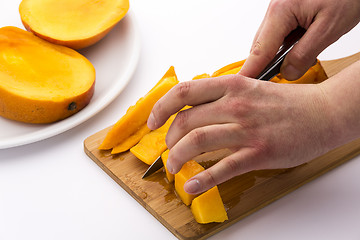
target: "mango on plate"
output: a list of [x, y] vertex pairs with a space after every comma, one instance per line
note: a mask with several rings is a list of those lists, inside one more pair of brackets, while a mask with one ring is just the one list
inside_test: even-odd
[[129, 7], [129, 0], [22, 0], [19, 8], [20, 16], [25, 28], [47, 41], [77, 49], [87, 47], [95, 43], [104, 37], [125, 15], [128, 11]]
[[222, 200], [217, 185], [197, 197], [193, 200], [191, 206], [191, 210], [195, 219], [199, 223], [204, 224], [214, 222], [223, 222], [228, 219], [228, 217]]
[[205, 170], [200, 164], [193, 160], [190, 160], [184, 164], [179, 172], [175, 174], [175, 184], [174, 182], [176, 192], [185, 205], [189, 206], [190, 205], [192, 201], [197, 195], [188, 194], [184, 189], [184, 185], [186, 181], [190, 179], [192, 177]]
[[0, 116], [13, 120], [30, 123], [51, 123], [68, 117], [76, 113], [85, 107], [90, 101], [93, 96], [96, 76], [94, 67], [85, 57], [72, 49], [66, 47], [53, 44], [37, 37], [31, 33], [15, 27], [4, 27], [0, 29]]

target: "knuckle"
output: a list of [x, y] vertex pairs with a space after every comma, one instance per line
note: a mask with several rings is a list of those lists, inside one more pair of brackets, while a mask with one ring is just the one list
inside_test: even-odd
[[176, 127], [177, 128], [182, 130], [187, 128], [189, 117], [189, 112], [187, 110], [183, 110], [178, 113], [177, 114], [173, 123]]
[[178, 98], [183, 99], [187, 97], [189, 95], [191, 83], [188, 81], [186, 82], [182, 82], [177, 85], [174, 90], [175, 90], [175, 93]]
[[269, 10], [270, 15], [272, 14], [276, 14], [280, 12], [283, 12], [285, 8], [286, 9], [287, 9], [289, 1], [279, 0], [272, 0], [269, 5], [268, 12]]
[[313, 63], [316, 58], [316, 57], [313, 56], [313, 54], [304, 52], [304, 51], [298, 49], [294, 49], [291, 51], [291, 55], [289, 55], [289, 61], [293, 63], [294, 66], [304, 66], [304, 69], [310, 67]]
[[234, 174], [232, 175], [237, 175], [237, 173], [241, 171], [243, 169], [247, 169], [245, 165], [246, 165], [247, 161], [237, 161], [239, 160], [232, 158], [228, 158], [230, 159], [223, 160], [225, 165], [227, 169], [227, 172]]
[[205, 144], [207, 138], [206, 133], [204, 130], [198, 129], [192, 130], [189, 134], [190, 143], [195, 147], [199, 148]]
[[210, 170], [212, 169], [208, 169], [208, 170], [203, 171], [203, 175], [205, 184], [204, 188], [209, 189], [214, 186], [218, 185], [219, 183], [214, 176], [214, 175]]

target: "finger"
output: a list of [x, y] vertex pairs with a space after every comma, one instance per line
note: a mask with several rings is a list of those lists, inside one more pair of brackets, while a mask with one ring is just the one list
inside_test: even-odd
[[325, 19], [320, 19], [317, 21], [313, 22], [304, 35], [299, 41], [287, 55], [284, 60], [284, 62], [281, 67], [281, 72], [284, 77], [289, 80], [295, 80], [301, 77], [316, 61], [317, 56], [328, 46], [334, 42], [339, 38], [337, 37], [332, 37], [329, 31], [328, 21]]
[[[276, 4], [270, 4], [262, 25], [257, 34], [256, 40], [254, 41], [251, 52], [243, 66], [240, 71], [239, 74], [249, 77], [256, 77], [266, 66], [273, 58], [276, 54], [283, 42], [286, 36], [293, 30], [297, 27], [298, 23], [292, 15], [288, 14], [284, 10], [289, 9], [285, 6], [279, 6], [279, 1], [277, 1]], [[286, 1], [282, 1], [281, 4], [287, 4]]]
[[184, 186], [185, 191], [190, 194], [197, 194], [203, 192], [232, 178], [241, 174], [255, 170], [262, 169], [260, 161], [258, 161], [254, 154], [252, 148], [242, 148], [237, 152], [228, 156], [221, 160], [213, 166], [198, 174], [187, 181]]
[[209, 152], [221, 149], [234, 147], [239, 146], [243, 143], [245, 143], [245, 137], [244, 132], [238, 124], [229, 123], [229, 124], [212, 125], [199, 128], [193, 130], [186, 135], [175, 144], [170, 150], [167, 162], [167, 167], [170, 172], [174, 174], [178, 172], [181, 168], [184, 163], [205, 152]]
[[192, 108], [184, 110], [178, 113], [170, 127], [166, 136], [166, 143], [169, 149], [173, 147], [177, 142], [192, 130], [195, 129], [210, 125], [228, 123], [230, 123], [232, 118], [226, 112], [223, 105], [220, 100], [215, 100], [217, 101], [196, 106]]
[[148, 120], [147, 124], [150, 129], [154, 129], [158, 128], [163, 125], [170, 116], [174, 114], [187, 105], [192, 106], [208, 102], [213, 101], [221, 97], [226, 89], [226, 85], [221, 84], [221, 77], [217, 78], [212, 78], [195, 80], [184, 82], [179, 83], [174, 87], [159, 100], [154, 106]]

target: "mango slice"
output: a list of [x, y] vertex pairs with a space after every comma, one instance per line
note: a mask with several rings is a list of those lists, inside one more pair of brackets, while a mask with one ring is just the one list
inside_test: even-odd
[[192, 177], [205, 170], [200, 164], [193, 160], [190, 160], [183, 165], [181, 170], [177, 173], [175, 175], [175, 181], [174, 186], [175, 184], [175, 189], [180, 198], [183, 202], [184, 204], [188, 206], [190, 205], [192, 201], [197, 195], [188, 194], [184, 189], [184, 185], [186, 181], [190, 179]]
[[216, 77], [231, 74], [235, 74], [239, 72], [244, 63], [245, 63], [246, 59], [240, 61], [232, 63], [221, 68], [214, 72], [211, 76], [212, 77]]
[[[302, 77], [298, 79], [293, 81], [289, 81], [284, 78], [281, 74], [279, 74], [272, 79], [271, 80], [272, 82], [279, 83], [302, 84], [315, 83], [319, 83], [327, 79], [326, 73], [325, 72], [321, 65], [319, 60], [317, 60], [316, 64], [309, 69]], [[245, 59], [225, 66], [214, 72], [211, 76], [211, 77], [215, 77], [232, 74], [235, 74], [239, 72], [245, 62], [246, 59]], [[204, 74], [198, 76], [200, 76], [200, 79]], [[196, 78], [199, 78], [197, 75]]]
[[166, 122], [164, 125], [157, 129], [146, 134], [140, 141], [140, 142], [130, 149], [130, 152], [136, 156], [140, 160], [149, 165], [150, 165], [168, 148], [165, 141], [166, 135], [172, 122], [174, 121], [175, 115], [172, 115]]
[[223, 222], [229, 220], [222, 200], [217, 185], [209, 190], [195, 198], [192, 202], [191, 206], [191, 210], [195, 219], [198, 223], [205, 224], [213, 222]]
[[[137, 144], [129, 150], [139, 159], [150, 166], [167, 148], [165, 140], [168, 131], [170, 127], [176, 116], [175, 114], [168, 119], [164, 125], [157, 129], [148, 133], [140, 140], [138, 144]], [[186, 106], [180, 111], [190, 108], [190, 106]]]
[[90, 101], [93, 95], [95, 83], [95, 70], [92, 64], [83, 56], [77, 52], [69, 48], [53, 44], [43, 40], [24, 30], [14, 27], [4, 27], [0, 29], [0, 115], [9, 119], [30, 123], [51, 123], [68, 117], [76, 113], [85, 107]]
[[155, 103], [167, 92], [174, 86], [179, 82], [175, 73], [174, 67], [170, 67], [169, 69], [157, 84], [143, 97], [139, 99], [135, 105], [130, 107], [122, 118], [120, 118], [110, 130], [107, 134], [99, 149], [105, 150], [114, 148], [120, 144], [140, 129], [146, 123], [152, 109]]
[[167, 179], [171, 184], [174, 180], [174, 174], [172, 174], [168, 171], [167, 166], [167, 161], [169, 153], [169, 152], [168, 148], [166, 151], [161, 154], [161, 156], [163, 163]]
[[140, 127], [140, 129], [130, 136], [124, 141], [112, 149], [111, 154], [115, 154], [127, 151], [128, 150], [138, 143], [142, 138], [145, 135], [150, 132], [150, 130], [147, 126], [147, 124], [144, 124], [144, 125]]
[[76, 49], [80, 49], [92, 45], [104, 37], [125, 15], [129, 8], [129, 0], [40, 0], [23, 0], [20, 5], [19, 10], [22, 21], [26, 29], [33, 32], [38, 36], [51, 42]]

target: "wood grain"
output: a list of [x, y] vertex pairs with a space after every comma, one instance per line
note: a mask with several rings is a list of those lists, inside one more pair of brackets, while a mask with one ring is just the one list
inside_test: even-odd
[[[84, 142], [84, 148], [87, 155], [93, 160], [124, 189], [179, 239], [204, 239], [229, 226], [243, 218], [294, 190], [317, 177], [360, 154], [360, 139], [351, 142], [307, 163], [297, 167], [288, 169], [254, 171], [234, 178], [220, 185], [219, 189], [230, 220], [223, 223], [199, 224], [195, 221], [189, 207], [185, 206], [177, 197], [172, 184], [167, 183], [164, 171], [160, 171], [145, 179], [141, 178], [148, 166], [128, 152], [121, 154], [111, 155], [109, 151], [97, 150], [109, 129], [107, 128], [87, 138]], [[332, 76], [360, 58], [360, 53], [343, 59], [322, 62], [328, 76]], [[207, 167], [230, 153], [225, 150], [202, 154], [196, 160]]]

